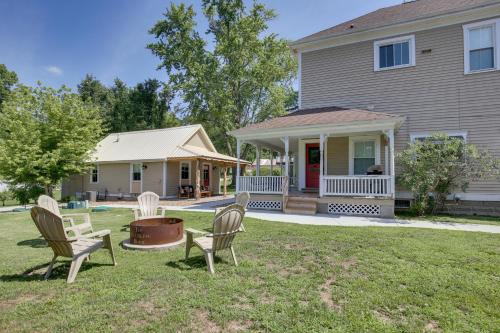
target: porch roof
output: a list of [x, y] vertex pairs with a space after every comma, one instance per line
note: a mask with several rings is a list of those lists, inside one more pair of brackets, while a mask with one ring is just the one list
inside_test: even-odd
[[320, 127], [345, 126], [367, 124], [386, 124], [390, 127], [395, 127], [399, 125], [404, 121], [404, 117], [390, 114], [359, 109], [351, 109], [333, 106], [331, 107], [325, 107], [309, 109], [303, 109], [292, 112], [286, 115], [250, 125], [230, 132], [230, 134], [236, 137], [241, 137], [255, 133], [272, 132], [282, 130], [299, 129]]
[[[190, 145], [186, 145], [180, 146], [168, 157], [168, 160], [186, 160], [199, 158], [216, 161], [222, 162], [223, 164], [236, 165], [237, 161], [237, 158], [215, 152], [212, 152], [202, 148]], [[240, 163], [245, 164], [250, 164], [250, 162], [244, 160], [240, 160]]]

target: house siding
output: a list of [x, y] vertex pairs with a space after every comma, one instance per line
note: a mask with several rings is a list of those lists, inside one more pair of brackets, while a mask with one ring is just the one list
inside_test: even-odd
[[[335, 106], [355, 108], [367, 108], [374, 105], [374, 111], [406, 116], [406, 120], [396, 134], [396, 152], [402, 151], [410, 140], [410, 133], [428, 131], [468, 131], [468, 142], [488, 150], [500, 158], [500, 71], [496, 71], [464, 75], [463, 29], [461, 24], [415, 33], [416, 45], [416, 66], [399, 69], [375, 72], [373, 61], [373, 41], [364, 42], [302, 53], [301, 74], [301, 109], [326, 106]], [[500, 182], [494, 180], [471, 183], [468, 193], [500, 193]], [[341, 172], [329, 161], [328, 168], [335, 172]], [[329, 143], [327, 148], [335, 154], [335, 147]], [[423, 54], [421, 50], [430, 50], [432, 52]], [[380, 152], [383, 156], [384, 149], [382, 144]]]

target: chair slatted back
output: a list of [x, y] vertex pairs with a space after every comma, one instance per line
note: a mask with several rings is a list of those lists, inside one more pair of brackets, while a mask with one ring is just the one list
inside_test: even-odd
[[236, 235], [239, 231], [245, 212], [244, 208], [238, 204], [234, 204], [226, 207], [217, 213], [214, 219], [213, 227], [213, 231], [212, 238], [213, 236], [212, 250], [215, 251], [230, 248]]
[[56, 200], [46, 195], [40, 195], [37, 201], [38, 206], [39, 206], [48, 210], [58, 216], [62, 216], [61, 215], [58, 204]]
[[235, 198], [236, 204], [242, 205], [244, 209], [247, 209], [248, 204], [250, 200], [250, 196], [249, 192], [241, 192], [236, 195], [236, 200]]
[[31, 209], [31, 216], [36, 226], [55, 254], [67, 257], [73, 257], [73, 250], [70, 242], [67, 237], [61, 217], [42, 207], [36, 206]]
[[147, 217], [156, 216], [159, 205], [159, 197], [156, 193], [148, 191], [149, 192], [145, 192], [138, 196], [138, 201], [141, 214], [141, 217]]

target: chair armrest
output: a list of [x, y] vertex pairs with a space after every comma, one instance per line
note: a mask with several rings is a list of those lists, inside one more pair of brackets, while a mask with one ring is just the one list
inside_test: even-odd
[[161, 215], [164, 216], [166, 215], [167, 209], [166, 207], [160, 207], [161, 211]]
[[208, 233], [206, 232], [190, 228], [186, 228], [188, 229], [185, 229], [186, 234], [196, 235], [200, 234], [198, 235], [204, 235]]
[[101, 230], [94, 232], [82, 235], [82, 237], [87, 238], [103, 237], [111, 234], [111, 230], [107, 229], [102, 229], [104, 230]]
[[139, 220], [140, 216], [140, 209], [138, 208], [132, 208], [132, 210], [134, 214], [134, 220]]

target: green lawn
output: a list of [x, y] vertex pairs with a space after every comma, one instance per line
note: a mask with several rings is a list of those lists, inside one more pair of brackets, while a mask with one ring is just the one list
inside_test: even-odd
[[[133, 218], [129, 210], [117, 209], [110, 212], [92, 214], [95, 228], [111, 228], [118, 264], [113, 268], [107, 251], [98, 251], [89, 263], [85, 263], [72, 286], [65, 283], [68, 267], [67, 263], [57, 265], [50, 281], [42, 281], [41, 277], [52, 254], [40, 238], [27, 212], [0, 214], [0, 331], [10, 332], [73, 331], [129, 331], [206, 332], [229, 331], [316, 332], [328, 331], [345, 332], [499, 332], [500, 325], [500, 236], [492, 234], [406, 228], [361, 228], [306, 226], [245, 219], [247, 231], [236, 238], [235, 248], [241, 264], [238, 268], [232, 265], [229, 253], [222, 252], [216, 263], [216, 276], [209, 276], [200, 251], [194, 249], [188, 262], [183, 260], [184, 248], [161, 252], [135, 252], [123, 250], [118, 243], [129, 235], [124, 226]], [[176, 212], [171, 214], [185, 219], [187, 227], [206, 228], [210, 226], [211, 214]]]
[[396, 217], [400, 219], [413, 220], [423, 220], [435, 222], [450, 223], [476, 224], [495, 225], [500, 226], [500, 217], [477, 216], [461, 215], [448, 215], [444, 214], [432, 215], [426, 215], [418, 217], [409, 212], [400, 212], [396, 214]]

